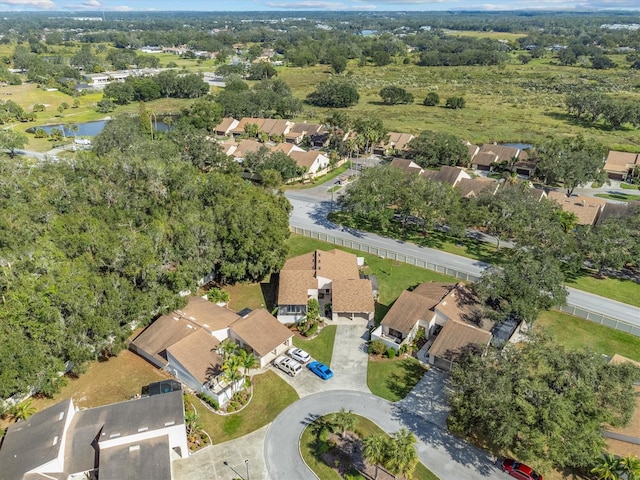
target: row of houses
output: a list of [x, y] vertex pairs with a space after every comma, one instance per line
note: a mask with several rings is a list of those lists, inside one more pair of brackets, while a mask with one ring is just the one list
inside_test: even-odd
[[269, 140], [278, 140], [282, 142], [300, 145], [306, 137], [311, 145], [323, 146], [329, 131], [322, 125], [317, 123], [295, 122], [289, 120], [279, 119], [270, 119], [249, 117], [245, 117], [239, 120], [229, 117], [225, 117], [214, 129], [214, 133], [220, 137], [232, 137], [237, 138], [244, 135], [248, 129], [255, 129], [255, 134], [263, 134], [267, 136]]
[[[573, 213], [576, 217], [578, 225], [595, 225], [610, 217], [622, 218], [631, 213], [634, 208], [640, 206], [640, 202], [632, 201], [625, 204], [616, 204], [610, 203], [603, 199], [582, 195], [573, 195], [569, 198], [562, 191], [550, 191], [538, 188], [530, 188], [531, 195], [539, 201], [543, 199], [551, 200], [559, 204], [563, 211]], [[473, 178], [462, 168], [458, 167], [444, 166], [437, 170], [425, 170], [411, 160], [403, 159], [394, 159], [391, 163], [392, 167], [401, 169], [437, 181], [448, 184], [458, 190], [463, 198], [470, 198], [477, 197], [481, 192], [496, 193], [502, 184], [495, 180], [484, 177], [477, 177]]]

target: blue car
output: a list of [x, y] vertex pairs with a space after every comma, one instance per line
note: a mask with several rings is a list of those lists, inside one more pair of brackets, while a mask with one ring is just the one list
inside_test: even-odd
[[329, 367], [319, 362], [315, 361], [308, 364], [308, 369], [318, 376], [324, 380], [327, 380], [333, 377], [333, 372], [329, 368]]

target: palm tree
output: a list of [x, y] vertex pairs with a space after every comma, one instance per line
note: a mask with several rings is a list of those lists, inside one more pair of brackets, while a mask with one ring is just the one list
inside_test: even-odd
[[333, 423], [340, 429], [341, 433], [341, 437], [345, 438], [344, 437], [347, 430], [354, 430], [356, 422], [356, 417], [354, 413], [350, 409], [350, 411], [345, 410], [345, 408], [341, 408], [339, 412], [333, 414], [332, 419]]
[[389, 446], [389, 451], [385, 465], [388, 470], [395, 475], [403, 475], [411, 479], [413, 472], [418, 462], [417, 452], [415, 446], [417, 441], [415, 435], [404, 427], [394, 434]]
[[618, 459], [618, 464], [620, 469], [622, 473], [627, 475], [627, 480], [640, 480], [640, 459], [631, 455], [626, 455], [628, 456]]
[[199, 417], [196, 411], [189, 409], [185, 410], [185, 425], [187, 437], [192, 441], [193, 441], [196, 435], [200, 429]]
[[377, 478], [378, 470], [380, 464], [385, 463], [387, 448], [387, 443], [383, 435], [375, 434], [366, 437], [362, 440], [363, 454], [365, 459], [370, 463], [375, 465], [376, 469], [375, 474], [375, 478]]
[[11, 411], [12, 416], [16, 422], [28, 419], [31, 416], [37, 412], [37, 408], [32, 404], [33, 400], [29, 399], [14, 406]]
[[591, 469], [591, 473], [595, 474], [598, 480], [620, 480], [620, 469], [621, 471], [620, 460], [614, 455], [606, 454], [599, 457], [596, 461], [596, 465]]
[[221, 355], [224, 363], [231, 357], [235, 355], [239, 349], [238, 345], [227, 338], [220, 343], [217, 349], [217, 353]]
[[258, 363], [257, 359], [253, 353], [243, 349], [240, 349], [238, 356], [240, 366], [245, 369], [244, 375], [247, 376], [250, 369], [258, 367]]

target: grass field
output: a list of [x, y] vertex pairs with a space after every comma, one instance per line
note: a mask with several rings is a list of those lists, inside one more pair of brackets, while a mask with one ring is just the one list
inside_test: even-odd
[[[322, 461], [320, 457], [315, 454], [315, 436], [312, 428], [307, 426], [302, 435], [300, 441], [300, 451], [304, 460], [317, 476], [321, 480], [339, 480], [342, 478], [335, 471]], [[373, 422], [366, 418], [356, 415], [356, 422], [355, 433], [361, 438], [375, 434], [382, 435], [389, 435]], [[413, 473], [413, 478], [417, 480], [438, 480], [440, 479], [421, 463], [418, 463]], [[365, 478], [361, 476], [349, 477], [357, 480]], [[326, 416], [322, 419], [329, 419], [331, 416]]]
[[620, 184], [620, 188], [628, 190], [637, 190], [639, 189], [638, 185], [626, 183], [627, 182], [621, 182]]
[[307, 340], [294, 336], [293, 341], [295, 346], [308, 352], [312, 358], [325, 364], [330, 366], [332, 357], [335, 335], [338, 327], [334, 325], [330, 325], [324, 327], [321, 331], [315, 338]]
[[542, 312], [534, 328], [546, 328], [555, 340], [569, 349], [576, 349], [587, 348], [596, 352], [612, 356], [616, 353], [640, 362], [640, 337], [632, 335], [557, 311]]
[[[394, 64], [383, 67], [368, 66], [360, 67], [355, 60], [349, 63], [346, 75], [356, 83], [361, 97], [359, 104], [346, 110], [353, 115], [381, 117], [389, 131], [417, 133], [423, 130], [444, 131], [473, 142], [480, 143], [493, 141], [535, 143], [542, 141], [553, 132], [554, 136], [582, 134], [602, 142], [610, 148], [622, 147], [636, 149], [640, 148], [640, 130], [626, 129], [612, 131], [604, 126], [582, 125], [566, 115], [564, 101], [567, 89], [558, 84], [580, 88], [601, 88], [606, 91], [622, 90], [632, 98], [640, 98], [634, 84], [634, 76], [623, 57], [614, 59], [622, 66], [614, 70], [600, 71], [576, 66], [566, 67], [554, 64], [554, 59], [550, 56], [523, 65], [514, 59], [506, 65], [487, 67], [424, 67]], [[308, 68], [280, 67], [278, 76], [289, 83], [297, 97], [303, 98], [314, 89], [317, 83], [328, 78], [331, 74], [328, 67], [320, 65]], [[378, 92], [385, 85], [398, 85], [413, 93], [416, 99], [415, 104], [390, 106], [382, 105]], [[326, 116], [327, 110], [305, 105], [304, 112], [298, 117], [310, 120], [321, 120]], [[442, 107], [446, 98], [452, 96], [464, 96], [467, 107], [460, 110], [451, 110]], [[429, 91], [436, 91], [441, 97], [441, 106], [425, 108], [421, 103]]]
[[269, 371], [253, 377], [253, 383], [254, 395], [250, 402], [242, 411], [226, 416], [216, 414], [204, 407], [198, 398], [189, 395], [190, 400], [197, 410], [202, 427], [211, 437], [214, 444], [218, 444], [236, 438], [243, 436], [260, 428], [269, 423], [284, 409], [299, 398], [295, 390], [273, 372]]
[[614, 193], [608, 194], [603, 194], [599, 193], [594, 195], [595, 197], [626, 202], [632, 200], [640, 200], [640, 196], [637, 194]]
[[370, 357], [368, 362], [367, 379], [367, 383], [369, 388], [373, 394], [393, 402], [403, 399], [421, 379], [425, 371], [424, 367], [414, 357], [389, 359], [380, 359]]

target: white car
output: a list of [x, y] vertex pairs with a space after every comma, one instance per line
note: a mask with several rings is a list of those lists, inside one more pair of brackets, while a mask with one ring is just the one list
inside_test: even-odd
[[294, 359], [295, 360], [303, 364], [305, 364], [311, 360], [311, 358], [309, 354], [305, 351], [301, 349], [297, 348], [291, 348], [287, 351], [287, 355]]

